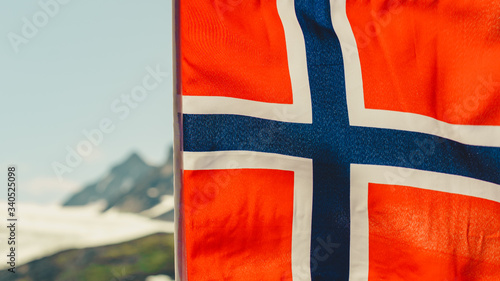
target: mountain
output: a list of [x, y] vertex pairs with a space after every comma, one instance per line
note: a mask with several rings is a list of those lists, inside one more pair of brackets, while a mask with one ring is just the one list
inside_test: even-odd
[[[79, 206], [91, 204], [100, 201], [104, 201], [104, 207], [103, 212], [107, 211], [111, 209], [123, 212], [139, 213], [154, 218], [165, 220], [173, 221], [173, 216], [161, 216], [173, 209], [173, 150], [170, 146], [166, 160], [163, 164], [156, 166], [148, 165], [137, 153], [133, 153], [123, 162], [112, 168], [110, 172], [102, 178], [85, 187], [80, 191], [72, 195], [63, 205], [66, 206]], [[166, 219], [172, 217], [172, 220]]]
[[109, 201], [104, 211], [108, 210], [112, 208], [121, 211], [139, 213], [149, 209], [160, 203], [163, 196], [168, 195], [173, 195], [173, 154], [170, 148], [169, 155], [165, 163], [159, 167], [155, 167], [143, 175], [136, 183], [129, 192], [123, 193]]
[[145, 174], [149, 174], [155, 168], [145, 163], [141, 157], [136, 153], [132, 153], [124, 162], [112, 168], [110, 172], [103, 178], [87, 186], [80, 191], [69, 198], [63, 205], [66, 206], [80, 206], [102, 200], [109, 202], [122, 195], [129, 192]]
[[154, 234], [142, 238], [118, 244], [89, 248], [68, 250], [27, 263], [16, 268], [16, 273], [14, 274], [6, 270], [0, 271], [0, 281], [11, 281], [15, 280], [30, 281], [55, 281], [78, 280], [107, 281], [112, 280], [145, 281], [148, 276], [161, 274], [174, 277], [174, 243], [173, 234]]

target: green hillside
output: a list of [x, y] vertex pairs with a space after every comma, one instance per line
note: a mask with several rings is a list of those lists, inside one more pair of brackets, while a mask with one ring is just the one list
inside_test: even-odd
[[6, 271], [0, 271], [0, 281], [6, 281], [100, 281], [144, 281], [147, 276], [161, 274], [170, 275], [173, 279], [174, 273], [174, 245], [173, 234], [162, 234], [152, 235], [120, 244], [91, 248], [67, 250], [48, 257], [33, 261], [16, 269], [16, 275]]

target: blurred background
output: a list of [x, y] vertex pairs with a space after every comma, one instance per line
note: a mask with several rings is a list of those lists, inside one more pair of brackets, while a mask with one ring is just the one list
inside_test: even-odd
[[172, 155], [173, 132], [172, 93], [172, 0], [107, 0], [41, 0], [37, 1], [0, 1], [0, 91], [2, 108], [0, 112], [0, 169], [3, 183], [7, 183], [7, 166], [13, 165], [17, 167], [16, 236], [16, 274], [7, 271], [7, 185], [0, 189], [0, 280], [44, 281], [65, 280], [128, 280], [165, 281], [174, 279]]

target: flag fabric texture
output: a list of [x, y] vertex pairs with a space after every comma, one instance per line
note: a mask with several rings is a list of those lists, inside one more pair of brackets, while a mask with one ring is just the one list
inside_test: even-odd
[[500, 2], [492, 0], [178, 0], [175, 4], [177, 153], [176, 158], [176, 281], [260, 280], [293, 281], [367, 280], [402, 281], [500, 281]]

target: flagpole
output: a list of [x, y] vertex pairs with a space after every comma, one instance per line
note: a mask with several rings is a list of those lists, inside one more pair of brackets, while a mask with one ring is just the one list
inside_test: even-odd
[[181, 88], [180, 53], [180, 12], [180, 0], [173, 0], [172, 3], [172, 26], [173, 30], [172, 35], [173, 49], [173, 106], [174, 134], [173, 147], [174, 159], [173, 163], [174, 167], [174, 225], [175, 277], [175, 281], [181, 281], [185, 280], [185, 265], [183, 262], [185, 254], [183, 243], [184, 239], [181, 226], [182, 224], [181, 195], [182, 177], [182, 155], [181, 151], [182, 143], [182, 109]]

